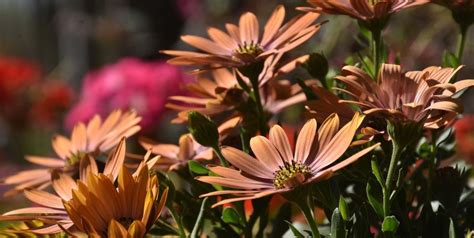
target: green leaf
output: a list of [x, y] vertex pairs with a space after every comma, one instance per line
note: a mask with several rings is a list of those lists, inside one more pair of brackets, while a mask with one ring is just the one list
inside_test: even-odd
[[292, 223], [288, 221], [284, 221], [289, 225], [289, 227], [293, 234], [296, 238], [304, 238], [305, 236], [299, 231], [298, 230], [296, 227], [294, 227]]
[[447, 67], [451, 67], [455, 68], [455, 67], [459, 66], [459, 60], [456, 55], [448, 51], [445, 51], [443, 54], [443, 66]]
[[193, 174], [203, 175], [207, 175], [209, 173], [209, 169], [202, 165], [198, 162], [193, 160], [189, 160], [191, 161], [188, 161], [188, 165], [190, 172], [195, 173]]
[[340, 196], [339, 203], [339, 210], [342, 217], [344, 221], [348, 221], [348, 219], [349, 217], [347, 204], [345, 200], [342, 196]]
[[347, 230], [345, 228], [344, 220], [343, 220], [338, 208], [336, 208], [333, 213], [332, 215], [331, 222], [331, 238], [345, 238], [347, 234]]
[[378, 163], [377, 163], [376, 159], [372, 159], [371, 162], [372, 173], [373, 173], [382, 188], [385, 186], [383, 179], [380, 172]]
[[376, 213], [381, 217], [383, 217], [383, 208], [379, 193], [373, 188], [369, 181], [367, 184], [366, 191], [367, 196], [369, 203], [373, 208]]
[[456, 238], [456, 236], [454, 224], [452, 219], [450, 217], [449, 221], [450, 219], [449, 232], [449, 238]]
[[240, 217], [237, 211], [232, 207], [227, 207], [223, 210], [221, 218], [224, 222], [229, 224], [240, 225]]
[[400, 223], [399, 222], [395, 217], [396, 216], [388, 216], [386, 217], [385, 217], [383, 222], [382, 225], [382, 231], [385, 232], [390, 232], [394, 233], [397, 230]]

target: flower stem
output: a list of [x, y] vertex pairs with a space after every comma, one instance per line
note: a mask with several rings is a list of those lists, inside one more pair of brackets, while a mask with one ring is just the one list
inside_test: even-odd
[[178, 215], [172, 207], [170, 205], [169, 210], [179, 229], [179, 237], [182, 238], [186, 238], [186, 233], [183, 226], [181, 218]]
[[433, 132], [432, 140], [430, 148], [430, 156], [428, 159], [429, 166], [428, 173], [427, 184], [427, 188], [426, 205], [427, 205], [431, 202], [432, 198], [432, 182], [436, 166], [437, 161], [436, 160], [437, 149], [436, 144], [436, 132]]
[[461, 24], [458, 26], [460, 27], [460, 31], [458, 43], [457, 54], [458, 63], [461, 64], [465, 46], [467, 37], [467, 33], [469, 28], [469, 25], [465, 25]]
[[377, 29], [373, 29], [375, 30], [372, 30], [372, 51], [373, 61], [374, 71], [373, 69], [374, 74], [374, 78], [378, 79], [378, 74], [380, 66], [381, 56], [381, 31]]
[[256, 105], [259, 129], [261, 135], [266, 135], [268, 132], [268, 126], [265, 119], [265, 114], [262, 103], [260, 93], [260, 91], [258, 77], [257, 75], [256, 79], [252, 79], [250, 80], [252, 84], [253, 91], [252, 92], [253, 98]]
[[206, 208], [206, 203], [208, 199], [208, 197], [207, 197], [203, 199], [201, 206], [200, 211], [196, 220], [195, 224], [191, 233], [189, 237], [192, 238], [196, 238], [198, 237], [198, 233], [200, 229], [201, 224], [203, 219], [203, 214]]
[[389, 216], [391, 212], [390, 209], [391, 204], [390, 199], [390, 197], [393, 191], [393, 177], [395, 174], [395, 170], [400, 157], [401, 153], [403, 149], [396, 140], [392, 138], [392, 153], [389, 167], [385, 183], [385, 188], [383, 195], [383, 207], [384, 217]]
[[216, 154], [220, 161], [221, 165], [225, 167], [229, 167], [229, 164], [223, 155], [221, 150], [219, 146], [217, 145], [215, 146], [212, 147], [212, 148]]
[[[297, 204], [300, 209], [303, 213], [307, 221], [310, 226], [313, 238], [319, 238], [320, 236], [319, 230], [318, 229], [317, 224], [314, 218], [314, 214], [313, 211], [309, 205], [307, 201], [303, 201], [303, 200], [299, 202]], [[307, 200], [306, 197], [304, 200]]]

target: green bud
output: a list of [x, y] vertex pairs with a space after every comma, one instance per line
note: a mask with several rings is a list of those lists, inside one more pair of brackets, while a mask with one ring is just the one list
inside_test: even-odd
[[197, 112], [193, 111], [188, 113], [188, 128], [194, 139], [200, 144], [207, 147], [217, 147], [218, 143], [219, 135], [217, 127], [213, 121], [209, 118]]
[[325, 80], [325, 78], [327, 74], [329, 69], [329, 65], [327, 60], [325, 56], [323, 54], [317, 53], [312, 53], [307, 61], [303, 65], [303, 66], [308, 72], [311, 76], [320, 80]]
[[398, 121], [396, 122], [388, 120], [387, 125], [387, 131], [393, 141], [397, 142], [397, 143], [400, 148], [403, 148], [408, 145], [415, 142], [419, 139], [422, 134], [423, 124], [415, 122], [407, 121], [409, 122], [402, 122]]

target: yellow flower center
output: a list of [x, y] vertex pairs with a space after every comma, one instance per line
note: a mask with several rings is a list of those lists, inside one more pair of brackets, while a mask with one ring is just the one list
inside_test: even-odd
[[87, 154], [83, 152], [79, 152], [78, 154], [73, 155], [70, 157], [66, 159], [66, 164], [69, 166], [75, 166], [80, 160], [80, 159], [86, 155]]
[[246, 41], [243, 45], [239, 45], [239, 48], [236, 49], [233, 56], [244, 62], [250, 62], [254, 61], [256, 57], [262, 53], [263, 53], [263, 50], [259, 44], [252, 41], [253, 42], [247, 43]]
[[275, 176], [273, 182], [274, 186], [278, 189], [287, 188], [293, 188], [304, 183], [311, 174], [309, 166], [299, 163], [294, 163], [292, 164], [287, 164], [274, 174]]

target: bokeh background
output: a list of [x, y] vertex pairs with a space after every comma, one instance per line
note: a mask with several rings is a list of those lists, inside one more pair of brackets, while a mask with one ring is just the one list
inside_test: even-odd
[[[174, 114], [164, 108], [167, 96], [183, 93], [183, 85], [193, 78], [178, 68], [165, 64], [166, 57], [158, 52], [163, 49], [189, 49], [178, 40], [181, 34], [205, 35], [206, 26], [222, 28], [226, 22], [237, 22], [240, 15], [246, 11], [254, 11], [259, 18], [266, 19], [277, 4], [285, 4], [289, 16], [298, 14], [294, 7], [305, 5], [303, 0], [102, 0], [1, 0], [0, 8], [0, 178], [29, 166], [23, 159], [24, 154], [48, 155], [52, 153], [50, 142], [51, 136], [56, 133], [68, 134], [75, 122], [88, 119], [95, 113], [105, 115], [115, 108], [135, 108], [143, 117], [144, 134], [163, 142], [176, 143], [178, 136], [186, 128], [168, 124]], [[442, 64], [442, 55], [446, 50], [454, 52], [459, 32], [448, 10], [436, 5], [430, 5], [409, 9], [393, 16], [385, 34], [385, 39], [391, 50], [391, 56], [400, 55], [402, 64], [407, 70]], [[356, 22], [345, 16], [322, 16], [319, 21], [329, 20], [314, 38], [294, 52], [294, 56], [308, 52], [323, 52], [328, 58], [335, 74], [348, 58], [363, 49], [365, 42], [361, 41]], [[467, 66], [458, 77], [462, 78], [474, 78], [474, 61], [470, 59], [474, 52], [474, 29], [470, 29], [463, 62]], [[474, 113], [474, 96], [471, 90], [463, 97], [466, 113]], [[0, 200], [0, 213], [16, 200]], [[0, 186], [0, 193], [5, 188]]]

